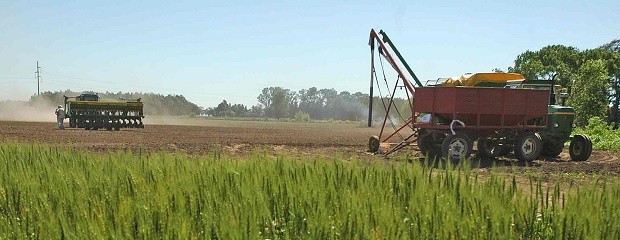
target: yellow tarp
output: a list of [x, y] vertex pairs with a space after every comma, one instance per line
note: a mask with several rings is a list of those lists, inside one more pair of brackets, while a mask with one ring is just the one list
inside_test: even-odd
[[524, 76], [520, 74], [516, 73], [476, 73], [474, 74], [465, 74], [461, 76], [449, 78], [449, 79], [442, 83], [442, 86], [475, 86], [483, 83], [498, 84], [505, 83], [508, 81], [520, 80], [524, 80]]

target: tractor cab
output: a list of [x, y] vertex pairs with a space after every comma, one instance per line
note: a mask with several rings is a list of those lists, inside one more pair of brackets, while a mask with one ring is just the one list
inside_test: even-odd
[[85, 93], [80, 95], [76, 97], [75, 97], [77, 101], [99, 101], [99, 96], [97, 94], [91, 93]]

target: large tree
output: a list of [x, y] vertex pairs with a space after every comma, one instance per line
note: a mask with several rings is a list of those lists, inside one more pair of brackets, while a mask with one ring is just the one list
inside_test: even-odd
[[303, 89], [299, 91], [299, 110], [309, 114], [310, 117], [314, 119], [319, 119], [323, 118], [323, 112], [324, 100], [320, 94], [319, 95], [319, 91], [316, 87], [312, 87], [308, 89]]
[[569, 104], [574, 108], [577, 113], [575, 119], [575, 124], [579, 126], [585, 126], [589, 118], [594, 117], [599, 117], [604, 118], [607, 112], [608, 106], [608, 92], [609, 86], [607, 68], [605, 61], [600, 59], [594, 60], [587, 60], [579, 69], [576, 80], [573, 84], [573, 89], [569, 99]]
[[284, 88], [278, 87], [271, 87], [267, 88], [264, 88], [262, 92], [258, 97], [258, 102], [264, 106], [265, 114], [267, 117], [282, 118], [290, 117], [296, 109], [297, 105], [297, 97], [296, 93]]
[[575, 78], [575, 70], [578, 69], [579, 61], [579, 50], [573, 47], [561, 45], [549, 45], [537, 51], [527, 51], [519, 55], [515, 61], [515, 67], [509, 67], [509, 72], [515, 72], [523, 74], [528, 79], [538, 79], [555, 80], [557, 84], [567, 87]]
[[609, 77], [610, 88], [610, 95], [609, 95], [611, 104], [610, 119], [609, 117], [610, 122], [615, 122], [615, 127], [618, 127], [618, 123], [620, 122], [620, 113], [619, 109], [620, 105], [620, 39], [616, 39], [598, 48], [605, 51], [602, 54], [606, 60]]

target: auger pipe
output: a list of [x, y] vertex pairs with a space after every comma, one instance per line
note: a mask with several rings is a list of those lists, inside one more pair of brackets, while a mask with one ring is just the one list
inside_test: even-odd
[[417, 77], [408, 64], [404, 59], [400, 53], [389, 38], [387, 34], [382, 30], [380, 30], [379, 34], [383, 36], [383, 41], [387, 43], [391, 48], [394, 52], [400, 61], [404, 65], [408, 72], [412, 77], [415, 81], [418, 87], [422, 87], [423, 86]]
[[[415, 95], [415, 88], [408, 79], [403, 72], [400, 67], [396, 62], [381, 38], [374, 29], [371, 29], [370, 34], [369, 41], [369, 45], [371, 49], [371, 55], [374, 55], [375, 40], [379, 43], [380, 52], [388, 61], [396, 71], [400, 77], [403, 81], [404, 85], [408, 92], [411, 92], [411, 96], [414, 97]], [[397, 86], [395, 86], [391, 96], [388, 108], [386, 111], [381, 130], [379, 136], [380, 141], [384, 131], [387, 118], [389, 117], [389, 113], [392, 105], [393, 104], [393, 100]], [[374, 62], [371, 71], [371, 82], [373, 79]], [[368, 125], [371, 126], [371, 116], [372, 112], [369, 112], [369, 121]], [[370, 105], [372, 107], [372, 95]], [[387, 141], [389, 138], [383, 140], [383, 142]], [[369, 106], [369, 111], [372, 111], [370, 107]], [[397, 79], [396, 85], [398, 85], [398, 81]], [[385, 36], [383, 32], [380, 32]]]
[[[371, 48], [371, 50], [374, 50], [374, 42], [375, 38], [379, 44], [379, 48], [383, 49], [383, 54], [397, 72], [399, 75], [403, 80], [404, 84], [408, 91], [412, 92], [410, 93], [415, 93], [415, 89], [414, 87], [396, 62], [393, 57], [384, 43], [383, 39], [380, 37], [374, 29], [371, 29], [369, 40], [369, 44]], [[382, 36], [388, 36], [383, 32], [381, 30]], [[421, 86], [420, 82], [416, 80], [419, 85]]]

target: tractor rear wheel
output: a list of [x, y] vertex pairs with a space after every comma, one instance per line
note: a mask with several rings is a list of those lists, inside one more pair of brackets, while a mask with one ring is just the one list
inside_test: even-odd
[[536, 159], [540, 156], [542, 149], [542, 141], [540, 135], [537, 133], [532, 133], [529, 132], [518, 135], [515, 142], [514, 151], [515, 155], [519, 161], [530, 162]]
[[442, 156], [448, 159], [455, 161], [462, 159], [467, 159], [471, 155], [473, 147], [473, 142], [470, 137], [465, 134], [461, 132], [457, 132], [457, 133], [453, 135], [449, 133], [443, 141], [442, 146]]
[[572, 161], [583, 161], [587, 160], [590, 156], [592, 151], [592, 143], [590, 139], [585, 135], [577, 134], [579, 135], [575, 135], [571, 141], [569, 148], [569, 153]]

